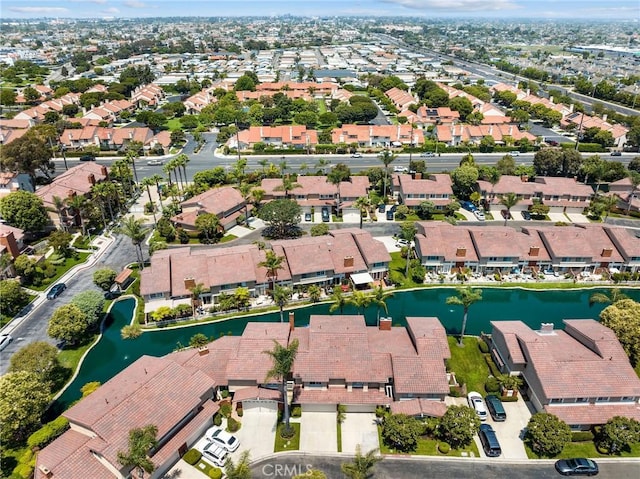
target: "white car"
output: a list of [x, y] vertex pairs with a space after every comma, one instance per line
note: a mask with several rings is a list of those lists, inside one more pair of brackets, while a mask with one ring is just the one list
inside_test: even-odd
[[357, 152], [351, 154], [351, 158], [362, 158], [362, 154]]
[[404, 239], [399, 239], [396, 244], [395, 246], [399, 248], [407, 247], [411, 245], [410, 244], [408, 240]]
[[473, 391], [468, 393], [467, 398], [469, 405], [469, 407], [473, 408], [476, 412], [481, 421], [485, 421], [487, 418], [487, 410], [481, 395], [477, 392]]
[[203, 449], [202, 453], [202, 457], [209, 462], [213, 463], [216, 466], [220, 467], [224, 467], [224, 466], [228, 452], [216, 443], [210, 442]]
[[147, 161], [147, 165], [152, 166], [157, 166], [162, 165], [164, 164], [163, 160], [159, 159], [151, 159]]
[[222, 428], [217, 426], [213, 426], [206, 431], [205, 436], [207, 440], [218, 445], [223, 448], [230, 452], [233, 452], [237, 450], [240, 444], [238, 439], [234, 436], [228, 433]]
[[409, 171], [407, 167], [399, 166], [394, 166], [393, 171], [395, 172], [404, 173], [408, 173], [408, 171]]
[[485, 221], [485, 216], [483, 212], [479, 210], [474, 210], [473, 213], [477, 220], [478, 219], [480, 221]]
[[12, 341], [12, 339], [11, 335], [7, 334], [4, 334], [0, 335], [0, 351], [4, 350]]

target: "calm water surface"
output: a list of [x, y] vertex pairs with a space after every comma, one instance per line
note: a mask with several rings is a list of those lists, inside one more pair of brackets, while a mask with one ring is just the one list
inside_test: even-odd
[[[102, 338], [87, 355], [76, 378], [59, 398], [55, 409], [65, 408], [72, 402], [81, 397], [80, 388], [89, 381], [105, 382], [143, 355], [161, 356], [171, 352], [180, 345], [188, 345], [190, 338], [198, 332], [217, 339], [222, 335], [240, 335], [248, 321], [261, 322], [278, 322], [280, 317], [278, 312], [182, 328], [146, 332], [134, 340], [121, 340], [120, 329], [130, 323], [135, 304], [134, 299], [124, 299], [114, 304]], [[471, 306], [466, 333], [472, 335], [490, 331], [490, 321], [521, 320], [536, 330], [542, 322], [552, 322], [561, 328], [563, 319], [597, 319], [600, 312], [607, 305], [597, 304], [590, 307], [588, 303], [589, 296], [598, 290], [529, 291], [518, 289], [483, 288], [483, 300]], [[459, 333], [462, 317], [462, 307], [445, 304], [446, 297], [456, 294], [453, 288], [431, 288], [413, 291], [397, 292], [387, 300], [388, 311], [395, 325], [405, 325], [405, 316], [437, 316], [450, 334]], [[329, 304], [321, 304], [295, 310], [296, 326], [306, 326], [311, 314], [329, 314]], [[373, 305], [364, 312], [368, 325], [375, 325], [377, 310]], [[626, 294], [636, 300], [640, 300], [640, 290], [627, 290]], [[344, 314], [357, 314], [357, 309], [345, 306]]]

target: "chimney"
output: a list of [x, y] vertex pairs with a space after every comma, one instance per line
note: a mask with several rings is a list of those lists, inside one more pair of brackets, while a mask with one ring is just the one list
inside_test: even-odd
[[194, 288], [196, 285], [195, 279], [193, 278], [185, 278], [184, 281], [184, 285], [185, 289], [189, 290]]
[[209, 353], [209, 351], [208, 346], [202, 346], [198, 348], [198, 355], [201, 356], [208, 355]]
[[106, 177], [107, 175], [108, 177], [108, 171], [107, 167], [103, 165], [102, 167], [101, 165], [101, 174]]
[[344, 267], [353, 267], [354, 265], [354, 260], [353, 256], [347, 256], [345, 257], [344, 258], [344, 264], [343, 262]]
[[295, 328], [295, 313], [292, 311], [290, 311], [289, 314], [289, 323], [290, 331], [293, 331]]
[[466, 248], [464, 247], [457, 247], [456, 252], [456, 257], [465, 257], [466, 255]]
[[39, 468], [40, 472], [47, 478], [51, 478], [53, 475], [52, 471], [47, 467], [43, 465], [40, 465]]
[[384, 331], [390, 331], [392, 326], [392, 318], [390, 317], [381, 317], [379, 321], [379, 330]]
[[129, 139], [133, 139], [133, 131], [130, 130], [129, 133]]
[[415, 179], [417, 180], [421, 180], [422, 178], [422, 173], [420, 172], [416, 172], [415, 175]]
[[608, 115], [607, 114], [603, 114], [602, 119], [603, 122], [606, 122], [608, 117]]
[[521, 181], [527, 183], [529, 179], [527, 175], [521, 175]]
[[20, 254], [14, 234], [11, 230], [10, 232], [0, 235], [0, 244], [6, 247], [10, 254], [15, 260]]
[[604, 257], [611, 257], [612, 255], [612, 248], [604, 248], [602, 251], [601, 256]]
[[88, 181], [91, 185], [95, 185], [96, 184], [96, 180], [94, 174], [92, 173], [88, 175]]
[[538, 256], [540, 248], [537, 246], [531, 246], [529, 250], [529, 255], [532, 256]]
[[554, 324], [552, 323], [541, 323], [541, 327], [539, 332], [542, 334], [553, 334], [554, 326]]

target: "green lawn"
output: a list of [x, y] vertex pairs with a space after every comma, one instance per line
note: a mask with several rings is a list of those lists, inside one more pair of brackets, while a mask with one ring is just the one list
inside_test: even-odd
[[171, 131], [182, 129], [182, 126], [178, 118], [174, 118], [167, 120], [166, 124], [167, 128]]
[[327, 109], [325, 101], [321, 99], [319, 99], [315, 100], [315, 102], [318, 107], [318, 114], [322, 114], [327, 112]]
[[294, 423], [290, 423], [291, 427], [295, 430], [295, 434], [293, 438], [289, 439], [283, 439], [280, 433], [285, 424], [279, 424], [277, 430], [275, 437], [274, 452], [290, 451], [295, 450], [299, 450], [300, 434], [300, 423]]
[[[394, 252], [390, 254], [392, 259], [389, 268], [390, 272], [393, 271], [397, 271], [404, 277], [406, 266], [406, 260], [401, 257], [401, 252]], [[413, 288], [422, 286], [421, 284], [413, 283], [415, 282], [405, 279], [402, 285], [403, 288]]]
[[56, 266], [56, 273], [53, 277], [46, 280], [46, 284], [43, 283], [41, 286], [25, 285], [29, 288], [39, 291], [43, 291], [53, 284], [64, 274], [70, 269], [76, 265], [84, 263], [87, 259], [91, 253], [85, 253], [81, 252], [77, 254], [78, 258], [66, 258], [65, 262], [60, 265]]
[[97, 335], [95, 335], [83, 344], [74, 348], [70, 347], [66, 347], [59, 352], [58, 356], [58, 360], [61, 366], [70, 369], [75, 372], [80, 360], [85, 353], [91, 346], [97, 338]]
[[[604, 458], [629, 457], [640, 457], [640, 443], [634, 444], [629, 451], [624, 452], [619, 455], [606, 455], [599, 453], [592, 441], [586, 442], [571, 442], [564, 447], [561, 453], [554, 457], [554, 459], [570, 458], [575, 457]], [[540, 459], [541, 457], [534, 453], [525, 442], [525, 448], [528, 458], [533, 459]]]
[[[474, 337], [464, 337], [464, 347], [457, 346], [457, 338], [448, 335], [448, 341], [452, 357], [448, 361], [448, 366], [449, 370], [454, 372], [459, 383], [461, 379], [467, 384], [467, 391], [476, 391], [483, 395], [487, 394], [484, 388], [485, 382], [489, 374], [489, 368], [478, 346], [478, 339]], [[462, 317], [462, 310], [460, 314]]]
[[[420, 437], [418, 440], [418, 444], [416, 450], [410, 453], [412, 455], [437, 456], [462, 457], [464, 452], [468, 457], [473, 453], [474, 457], [481, 457], [474, 441], [469, 445], [460, 449], [451, 449], [447, 455], [441, 453], [436, 449], [440, 441], [424, 437]], [[378, 426], [378, 433], [380, 449], [380, 454], [406, 454], [406, 453], [393, 450], [386, 445], [384, 443], [382, 439], [382, 426]]]

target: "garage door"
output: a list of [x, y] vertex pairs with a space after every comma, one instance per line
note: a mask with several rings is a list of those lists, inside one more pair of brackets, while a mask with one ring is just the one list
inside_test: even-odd
[[373, 405], [345, 405], [346, 411], [346, 412], [355, 413], [362, 413], [367, 412], [365, 413], [375, 412], [377, 406]]
[[249, 410], [256, 412], [266, 412], [277, 411], [278, 406], [276, 401], [270, 400], [242, 400], [243, 409], [245, 412]]
[[337, 404], [302, 404], [302, 412], [337, 412]]
[[343, 215], [343, 222], [348, 223], [359, 223], [360, 219], [360, 214], [358, 213], [351, 213], [353, 212], [346, 213], [346, 211]]

